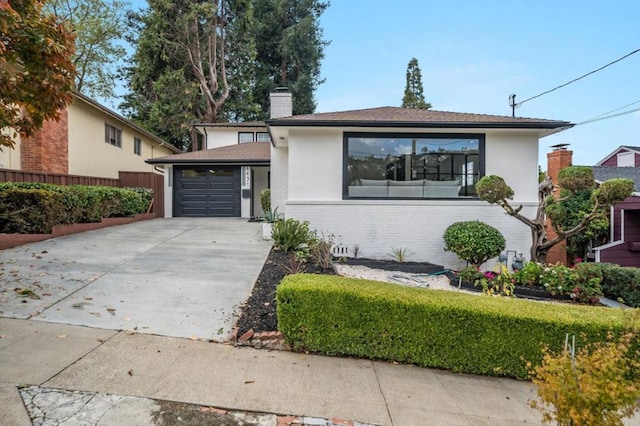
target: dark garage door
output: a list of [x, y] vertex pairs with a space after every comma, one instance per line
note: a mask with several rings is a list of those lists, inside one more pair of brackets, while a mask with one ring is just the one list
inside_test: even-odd
[[193, 166], [191, 167], [175, 167], [174, 172], [174, 189], [173, 212], [175, 217], [240, 217], [240, 167], [221, 167]]

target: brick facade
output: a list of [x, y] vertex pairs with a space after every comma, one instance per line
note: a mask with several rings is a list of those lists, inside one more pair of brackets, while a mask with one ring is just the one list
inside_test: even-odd
[[21, 153], [21, 168], [23, 171], [56, 173], [66, 174], [69, 170], [68, 165], [68, 112], [66, 109], [61, 112], [59, 121], [51, 120], [46, 121], [41, 129], [33, 136], [26, 138], [22, 138], [20, 149]]
[[[385, 200], [341, 200], [337, 201], [290, 201], [286, 203], [287, 217], [293, 217], [299, 220], [309, 220], [311, 229], [316, 229], [319, 235], [333, 236], [334, 242], [345, 256], [353, 256], [353, 247], [358, 245], [360, 257], [379, 259], [392, 259], [392, 248], [406, 248], [409, 254], [407, 261], [426, 261], [457, 270], [466, 266], [454, 253], [444, 251], [443, 235], [447, 227], [454, 222], [460, 220], [477, 219], [499, 229], [505, 237], [507, 249], [522, 253], [528, 258], [531, 243], [530, 230], [520, 222], [505, 214], [500, 207], [481, 201], [451, 200], [396, 200], [391, 204]], [[529, 218], [535, 214], [536, 203], [522, 203], [524, 207], [522, 213]], [[483, 265], [483, 269], [491, 270], [495, 262], [490, 261]]]
[[[559, 197], [558, 180], [558, 175], [561, 169], [568, 167], [572, 165], [572, 151], [564, 149], [557, 149], [547, 154], [547, 173], [556, 187], [554, 190], [554, 196]], [[566, 265], [568, 261], [566, 247], [566, 241], [563, 241], [550, 249], [547, 256], [547, 263], [560, 263]], [[557, 235], [547, 221], [546, 229], [547, 229], [548, 238], [553, 240]]]

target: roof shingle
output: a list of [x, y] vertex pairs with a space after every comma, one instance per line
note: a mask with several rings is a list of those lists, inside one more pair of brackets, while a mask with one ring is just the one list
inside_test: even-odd
[[242, 163], [253, 164], [260, 163], [269, 164], [270, 160], [270, 143], [266, 142], [251, 142], [203, 150], [150, 159], [146, 162], [156, 164], [191, 163]]
[[420, 124], [477, 125], [501, 127], [505, 126], [522, 127], [543, 127], [547, 128], [572, 127], [571, 123], [564, 121], [530, 118], [514, 118], [507, 116], [450, 112], [445, 111], [425, 110], [389, 106], [383, 107], [338, 112], [320, 113], [294, 116], [268, 120], [267, 124], [273, 126], [284, 125], [309, 124], [330, 125], [368, 122], [373, 123], [405, 124], [410, 125]]
[[634, 192], [640, 192], [640, 168], [636, 167], [622, 167], [600, 166], [592, 166], [595, 179], [600, 182], [616, 178], [624, 178], [634, 180]]

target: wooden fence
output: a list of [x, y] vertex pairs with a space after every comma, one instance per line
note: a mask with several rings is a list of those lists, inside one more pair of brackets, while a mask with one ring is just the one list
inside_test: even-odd
[[59, 185], [77, 185], [125, 187], [140, 187], [152, 189], [154, 192], [154, 199], [151, 211], [157, 217], [164, 217], [164, 176], [150, 172], [119, 172], [119, 179], [62, 174], [33, 172], [5, 169], [0, 169], [0, 182], [30, 182], [47, 183]]
[[154, 199], [151, 212], [155, 213], [155, 218], [164, 217], [164, 177], [165, 176], [149, 172], [132, 172], [120, 171], [119, 174], [120, 187], [140, 187], [152, 189], [154, 193]]

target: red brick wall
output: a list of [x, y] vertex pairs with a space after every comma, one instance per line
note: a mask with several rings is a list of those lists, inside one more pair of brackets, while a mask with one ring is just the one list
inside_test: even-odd
[[56, 173], [68, 174], [68, 113], [66, 109], [61, 112], [59, 121], [50, 120], [45, 122], [42, 128], [35, 135], [21, 140], [21, 169], [25, 171]]
[[[554, 186], [558, 186], [558, 175], [560, 170], [572, 165], [572, 151], [568, 150], [556, 150], [547, 154], [547, 173], [553, 182]], [[566, 265], [567, 263], [566, 241], [563, 241], [550, 249], [547, 256], [547, 263], [561, 263]], [[558, 236], [548, 222], [547, 222], [546, 228], [549, 240]], [[559, 189], [555, 188], [554, 191], [554, 196], [559, 196]]]

